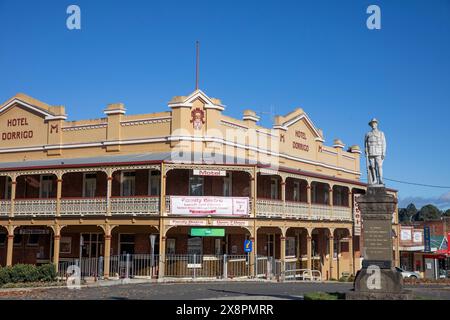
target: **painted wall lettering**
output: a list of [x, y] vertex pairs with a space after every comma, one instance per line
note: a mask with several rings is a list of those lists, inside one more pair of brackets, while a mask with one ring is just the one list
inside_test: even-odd
[[[20, 140], [29, 139], [33, 138], [33, 130], [18, 130], [20, 131], [15, 131], [5, 132], [1, 133], [1, 139], [4, 140]], [[23, 117], [24, 118], [18, 118], [8, 119], [6, 122], [6, 127], [24, 127], [29, 126], [27, 118]]]
[[[295, 149], [302, 150], [308, 152], [309, 150], [309, 145], [294, 141], [293, 142], [293, 148]], [[295, 130], [295, 136], [300, 139], [305, 140], [307, 140], [306, 133], [302, 131], [297, 130], [296, 132]]]

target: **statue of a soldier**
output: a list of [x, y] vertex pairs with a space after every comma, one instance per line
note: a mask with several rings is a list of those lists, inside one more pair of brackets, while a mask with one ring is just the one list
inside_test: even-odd
[[368, 181], [369, 185], [383, 185], [383, 172], [382, 167], [385, 156], [386, 150], [386, 142], [384, 134], [382, 131], [378, 130], [378, 121], [374, 118], [369, 122], [369, 126], [373, 129], [365, 135], [365, 150], [367, 166], [368, 174]]

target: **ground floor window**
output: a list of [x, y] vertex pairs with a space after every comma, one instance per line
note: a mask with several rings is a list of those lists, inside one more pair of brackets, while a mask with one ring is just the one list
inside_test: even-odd
[[119, 254], [134, 254], [135, 240], [135, 235], [133, 234], [119, 234]]
[[38, 246], [39, 240], [39, 235], [37, 234], [29, 234], [28, 237], [27, 242], [27, 246]]
[[104, 242], [103, 234], [97, 233], [85, 233], [81, 235], [80, 243], [81, 247], [82, 257], [94, 258], [98, 258], [98, 257], [103, 255], [104, 249], [103, 250]]
[[166, 240], [166, 253], [170, 255], [172, 255], [176, 253], [175, 249], [176, 249], [175, 245], [176, 241], [176, 239], [171, 238]]
[[296, 255], [296, 238], [294, 237], [286, 237], [286, 245], [285, 256], [288, 257], [295, 257]]
[[72, 250], [72, 237], [64, 236], [66, 237], [61, 237], [60, 242], [60, 253], [65, 254], [71, 254]]
[[13, 240], [14, 246], [20, 246], [22, 244], [23, 236], [22, 234], [15, 234], [14, 237], [14, 242]]
[[221, 255], [223, 254], [222, 239], [220, 238], [215, 238], [214, 241], [215, 251], [215, 255]]
[[201, 264], [203, 251], [203, 239], [200, 237], [194, 237], [188, 239], [188, 250], [187, 248], [188, 256], [188, 266], [195, 266], [196, 267]]

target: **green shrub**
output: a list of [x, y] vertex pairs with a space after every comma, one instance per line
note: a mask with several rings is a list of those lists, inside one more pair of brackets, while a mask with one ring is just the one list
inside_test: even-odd
[[342, 299], [342, 294], [338, 293], [334, 293], [318, 292], [311, 292], [313, 293], [308, 293], [304, 295], [304, 300], [335, 300]]
[[11, 282], [10, 275], [10, 270], [9, 272], [10, 267], [0, 267], [0, 286], [5, 284]]
[[37, 268], [35, 265], [27, 264], [18, 264], [16, 265], [15, 265], [9, 269], [9, 273], [11, 282], [15, 283], [20, 282], [34, 282], [39, 280], [39, 273]]
[[57, 275], [55, 266], [52, 264], [46, 264], [42, 265], [37, 268], [38, 270], [39, 277], [38, 280], [48, 282], [57, 280], [56, 279]]

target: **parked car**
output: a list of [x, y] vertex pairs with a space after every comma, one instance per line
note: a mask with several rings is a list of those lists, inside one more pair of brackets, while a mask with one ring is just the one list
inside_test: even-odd
[[401, 276], [404, 278], [418, 279], [421, 278], [420, 274], [416, 272], [411, 271], [407, 271], [398, 267], [394, 268], [403, 275]]

